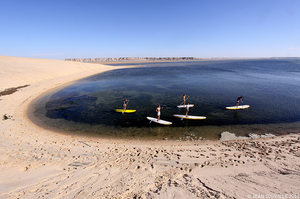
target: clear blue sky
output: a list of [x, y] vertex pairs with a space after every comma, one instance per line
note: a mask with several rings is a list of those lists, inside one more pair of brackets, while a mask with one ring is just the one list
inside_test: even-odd
[[202, 58], [219, 57], [271, 57], [275, 56], [288, 57], [300, 56], [300, 0], [173, 0], [28, 0], [0, 0], [0, 55], [53, 59], [78, 58], [125, 57], [147, 57], [190, 56]]

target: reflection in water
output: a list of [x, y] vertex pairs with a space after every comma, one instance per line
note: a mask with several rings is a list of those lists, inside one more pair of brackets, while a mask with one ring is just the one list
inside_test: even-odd
[[[192, 62], [172, 63], [152, 63], [140, 68], [120, 69], [99, 74], [78, 81], [68, 86], [42, 96], [32, 103], [29, 113], [30, 118], [41, 126], [59, 131], [64, 131], [81, 134], [86, 134], [125, 139], [159, 139], [179, 140], [218, 139], [222, 132], [227, 131], [243, 136], [252, 133], [264, 134], [269, 133], [279, 134], [298, 131], [299, 127], [300, 97], [299, 87], [300, 83], [300, 67], [299, 60], [233, 60], [229, 61]], [[173, 117], [173, 114], [185, 114], [185, 110], [175, 107], [181, 103], [183, 94], [190, 95], [188, 102], [196, 105], [188, 111], [190, 115], [206, 116], [207, 120], [182, 120]], [[148, 123], [147, 116], [156, 117], [155, 109], [159, 103], [163, 107], [161, 119], [173, 122], [172, 126], [164, 126], [154, 123]], [[244, 95], [244, 104], [250, 104], [250, 108], [243, 110], [226, 110], [225, 106], [233, 106], [238, 95]], [[137, 113], [125, 114], [113, 112], [114, 108], [121, 108], [124, 98], [130, 99], [127, 109], [136, 109]]]

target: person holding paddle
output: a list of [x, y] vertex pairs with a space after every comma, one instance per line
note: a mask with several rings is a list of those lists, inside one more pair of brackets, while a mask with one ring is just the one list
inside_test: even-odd
[[160, 114], [161, 116], [160, 110], [164, 107], [160, 107], [160, 105], [158, 105], [156, 109], [157, 115], [158, 116], [157, 121], [161, 120], [160, 119]]
[[190, 97], [185, 94], [183, 94], [183, 105], [184, 107], [187, 99], [188, 98]]
[[188, 117], [189, 107], [189, 105], [188, 107], [189, 103], [187, 103], [186, 110], [186, 117]]
[[242, 97], [243, 99], [243, 94], [241, 97], [240, 95], [237, 99], [236, 104], [235, 106], [239, 106], [239, 102], [240, 100], [243, 104]]
[[123, 112], [122, 112], [123, 114], [126, 110], [127, 105], [129, 101], [130, 100], [124, 99], [123, 106]]

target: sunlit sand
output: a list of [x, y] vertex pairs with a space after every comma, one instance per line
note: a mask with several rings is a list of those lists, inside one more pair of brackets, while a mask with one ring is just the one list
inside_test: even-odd
[[[0, 56], [0, 107], [1, 122], [0, 143], [0, 198], [138, 198], [242, 198], [254, 198], [260, 196], [269, 196], [273, 198], [287, 194], [287, 197], [299, 197], [300, 191], [299, 183], [300, 179], [300, 135], [298, 129], [285, 136], [240, 140], [229, 132], [227, 136], [235, 140], [227, 141], [199, 141], [195, 142], [171, 141], [147, 141], [117, 140], [61, 134], [38, 127], [27, 118], [26, 111], [31, 101], [45, 92], [78, 79], [109, 70], [117, 69], [123, 67], [88, 63], [83, 63], [54, 60], [24, 58]], [[8, 93], [8, 88], [15, 88], [13, 92]]]

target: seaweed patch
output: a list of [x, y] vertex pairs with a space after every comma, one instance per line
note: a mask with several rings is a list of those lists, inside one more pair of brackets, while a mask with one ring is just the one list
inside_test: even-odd
[[18, 91], [18, 89], [24, 88], [28, 86], [31, 86], [29, 85], [24, 85], [22, 86], [16, 87], [8, 88], [3, 91], [0, 92], [0, 96], [8, 95], [12, 94], [17, 91]]

